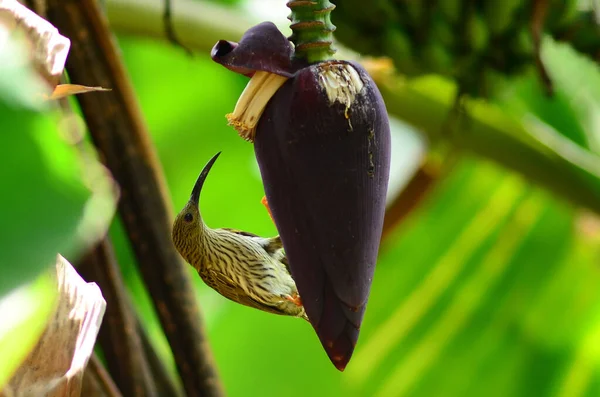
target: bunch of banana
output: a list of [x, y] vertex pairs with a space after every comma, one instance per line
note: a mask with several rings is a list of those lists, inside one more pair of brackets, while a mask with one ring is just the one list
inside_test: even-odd
[[[461, 92], [477, 97], [486, 97], [491, 95], [497, 81], [523, 73], [529, 69], [536, 68], [544, 76], [543, 66], [539, 60], [539, 44], [541, 35], [545, 33], [562, 32], [564, 36], [570, 27], [584, 14], [578, 9], [576, 0], [372, 0], [367, 7], [364, 1], [354, 0], [343, 0], [336, 3], [337, 7], [333, 22], [337, 26], [336, 37], [344, 44], [364, 54], [391, 57], [399, 71], [409, 76], [414, 76], [433, 73], [443, 75], [456, 80], [460, 86]], [[594, 57], [594, 48], [590, 48], [590, 40], [581, 39], [581, 47]], [[596, 36], [590, 31], [585, 37], [597, 37], [591, 41], [597, 46], [600, 42], [596, 25]]]
[[595, 11], [579, 12], [574, 15], [567, 23], [558, 25], [552, 32], [552, 36], [559, 41], [564, 41], [570, 43], [575, 50], [592, 58], [596, 63], [600, 64], [600, 1], [594, 0], [597, 8]]

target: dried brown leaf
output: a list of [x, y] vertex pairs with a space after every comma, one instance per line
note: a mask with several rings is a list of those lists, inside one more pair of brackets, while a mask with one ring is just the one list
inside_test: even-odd
[[111, 89], [100, 87], [92, 87], [74, 84], [58, 84], [55, 88], [51, 95], [45, 98], [49, 100], [54, 100], [62, 98], [73, 95], [90, 92], [99, 91], [111, 91]]
[[25, 36], [29, 45], [31, 60], [35, 67], [52, 89], [56, 86], [64, 69], [65, 64], [70, 47], [70, 40], [66, 37], [62, 36], [54, 26], [15, 0], [0, 0], [0, 46], [9, 36], [19, 32]]
[[56, 283], [59, 293], [59, 301], [57, 309], [36, 346], [16, 372], [0, 395], [4, 397], [46, 396], [50, 397], [79, 396], [81, 391], [83, 375], [91, 355], [105, 310], [106, 304], [96, 283], [86, 283], [67, 260], [59, 255], [56, 264]]

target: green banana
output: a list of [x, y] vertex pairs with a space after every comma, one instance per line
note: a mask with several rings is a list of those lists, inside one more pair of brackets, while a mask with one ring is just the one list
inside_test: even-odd
[[421, 58], [426, 69], [431, 72], [444, 75], [451, 77], [453, 73], [454, 60], [453, 55], [449, 52], [447, 48], [438, 41], [429, 41], [421, 50]]
[[487, 48], [489, 40], [489, 31], [487, 26], [483, 18], [474, 12], [469, 19], [467, 24], [468, 34], [470, 41], [470, 46], [473, 51], [479, 53], [485, 52]]
[[459, 23], [462, 4], [462, 0], [443, 0], [438, 2], [437, 6], [441, 12], [441, 13], [450, 24], [455, 24]]
[[394, 62], [399, 71], [407, 75], [413, 75], [418, 73], [419, 69], [415, 63], [415, 57], [411, 41], [407, 35], [402, 31], [401, 31], [399, 26], [395, 26], [392, 28], [388, 28], [384, 34], [383, 41], [387, 54]]
[[509, 27], [515, 22], [515, 16], [518, 12], [523, 10], [523, 5], [524, 1], [520, 0], [487, 0], [483, 2], [483, 17], [491, 35], [496, 36], [500, 35], [509, 29]]
[[535, 52], [535, 47], [533, 41], [533, 37], [528, 25], [519, 30], [515, 37], [513, 41], [513, 46], [511, 47], [512, 53], [519, 57], [532, 57]]
[[407, 13], [411, 21], [411, 25], [416, 26], [421, 25], [425, 12], [425, 8], [423, 6], [424, 0], [406, 0], [401, 3], [404, 5], [406, 13]]
[[455, 29], [452, 24], [438, 13], [433, 17], [430, 32], [430, 38], [437, 41], [441, 43], [446, 47], [450, 49], [454, 49], [456, 45], [456, 34]]
[[579, 13], [578, 4], [578, 0], [564, 0], [562, 3], [562, 9], [559, 17], [556, 23], [556, 27], [560, 27], [568, 25], [576, 19]]

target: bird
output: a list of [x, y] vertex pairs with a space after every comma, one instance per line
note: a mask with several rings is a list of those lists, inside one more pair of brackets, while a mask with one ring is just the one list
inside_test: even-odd
[[204, 283], [226, 298], [243, 305], [271, 313], [308, 319], [295, 283], [291, 275], [282, 242], [279, 236], [266, 238], [247, 232], [229, 228], [211, 229], [202, 219], [199, 203], [200, 195], [205, 179], [221, 152], [217, 152], [207, 163], [198, 177], [188, 201], [176, 217], [172, 229], [172, 240], [176, 249], [186, 262], [196, 270]]

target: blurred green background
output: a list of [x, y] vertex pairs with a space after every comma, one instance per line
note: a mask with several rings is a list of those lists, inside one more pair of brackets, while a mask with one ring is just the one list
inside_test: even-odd
[[[338, 373], [331, 365], [309, 325], [295, 319], [273, 316], [229, 302], [210, 290], [193, 274], [216, 360], [228, 393], [233, 396], [417, 395], [422, 396], [599, 395], [598, 363], [600, 344], [599, 241], [593, 218], [554, 198], [515, 175], [485, 161], [468, 157], [462, 160], [418, 210], [389, 237], [382, 248], [368, 308], [356, 353], [345, 373]], [[206, 222], [213, 227], [233, 227], [268, 236], [277, 232], [260, 202], [263, 192], [251, 145], [241, 140], [227, 124], [224, 115], [232, 110], [248, 79], [236, 75], [211, 62], [206, 53], [190, 59], [180, 51], [150, 41], [119, 36], [124, 58], [165, 170], [176, 212], [184, 205], [200, 168], [216, 151], [224, 151], [207, 182], [201, 203]], [[162, 335], [144, 296], [120, 227], [112, 230], [126, 278], [149, 322], [152, 317], [152, 335], [159, 341]], [[402, 131], [396, 131], [396, 143], [402, 145]], [[395, 156], [409, 155], [395, 147]], [[561, 122], [560, 114], [548, 113]]]
[[[215, 360], [229, 396], [600, 396], [600, 222], [597, 216], [555, 197], [517, 174], [479, 157], [464, 154], [447, 170], [424, 201], [383, 242], [368, 307], [355, 354], [344, 373], [339, 373], [330, 363], [310, 325], [297, 319], [275, 316], [232, 303], [204, 285], [190, 267]], [[225, 114], [231, 112], [247, 80], [212, 62], [206, 52], [189, 57], [179, 49], [151, 40], [118, 34], [118, 43], [167, 178], [174, 214], [185, 204], [197, 175], [208, 159], [218, 151], [223, 152], [206, 182], [201, 201], [203, 216], [210, 227], [230, 227], [269, 236], [277, 232], [261, 202], [263, 190], [252, 147], [227, 126]], [[587, 151], [592, 170], [599, 168], [600, 130], [600, 73], [596, 66], [560, 46], [549, 43], [548, 57], [551, 69], [558, 78], [556, 99], [545, 98], [533, 74], [514, 81], [493, 102], [512, 116], [534, 115], [543, 128], [551, 129]], [[118, 216], [110, 230], [126, 283], [152, 339], [171, 371], [176, 373], [168, 347], [138, 273]], [[425, 140], [415, 141], [414, 132], [396, 119], [394, 125], [392, 192], [397, 192], [420, 164]], [[284, 18], [287, 12], [281, 1], [277, 3]], [[10, 210], [1, 214], [9, 221]], [[18, 127], [17, 121], [6, 131]]]

